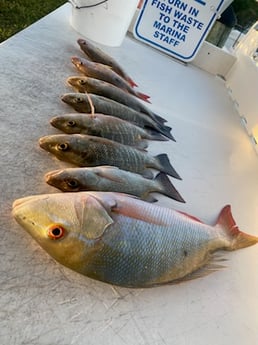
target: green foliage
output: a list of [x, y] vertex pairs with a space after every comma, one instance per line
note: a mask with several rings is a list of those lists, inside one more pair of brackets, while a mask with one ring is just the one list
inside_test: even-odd
[[16, 1], [10, 0], [0, 0], [0, 42], [6, 39], [14, 34], [28, 26], [39, 19], [52, 11], [66, 2], [62, 0], [47, 0], [43, 1], [33, 0], [20, 0]]
[[255, 0], [234, 0], [233, 3], [233, 7], [235, 11], [237, 18], [238, 24], [243, 27], [248, 27], [258, 20], [258, 2]]

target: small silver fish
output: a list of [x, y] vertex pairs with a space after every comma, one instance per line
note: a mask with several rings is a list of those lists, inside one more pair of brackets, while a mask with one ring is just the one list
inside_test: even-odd
[[91, 113], [92, 109], [89, 100], [90, 99], [94, 107], [96, 113], [100, 113], [109, 115], [114, 116], [133, 123], [140, 127], [148, 129], [149, 128], [154, 129], [168, 138], [175, 141], [174, 136], [170, 133], [171, 129], [170, 127], [163, 125], [155, 121], [146, 114], [137, 111], [129, 107], [108, 98], [101, 96], [93, 94], [71, 93], [67, 93], [61, 96], [62, 101], [71, 106], [78, 112], [83, 113]]
[[121, 169], [141, 174], [147, 177], [152, 177], [151, 169], [156, 169], [180, 180], [181, 178], [172, 166], [166, 154], [161, 154], [155, 157], [154, 157], [147, 153], [130, 146], [121, 144], [104, 138], [93, 136], [78, 134], [60, 134], [58, 135], [51, 135], [40, 138], [39, 143], [40, 147], [53, 154], [60, 160], [69, 162], [78, 166], [85, 167], [104, 165], [110, 165], [119, 167]]
[[90, 93], [102, 96], [113, 100], [117, 102], [125, 105], [135, 110], [146, 114], [151, 117], [154, 121], [160, 123], [162, 126], [166, 120], [153, 112], [134, 96], [115, 86], [102, 80], [97, 79], [84, 76], [74, 76], [67, 78], [67, 83], [73, 87], [76, 92], [86, 93]]
[[65, 192], [92, 191], [97, 191], [118, 192], [135, 195], [144, 200], [151, 201], [157, 200], [149, 195], [154, 192], [163, 194], [179, 202], [185, 202], [184, 200], [168, 178], [164, 173], [158, 173], [154, 179], [147, 179], [140, 175], [111, 166], [97, 166], [99, 167], [85, 168], [70, 168], [48, 172], [45, 176], [45, 179], [47, 183]]
[[137, 86], [137, 85], [121, 66], [116, 60], [106, 53], [99, 48], [92, 44], [87, 40], [79, 38], [77, 41], [81, 49], [86, 55], [90, 59], [95, 62], [102, 63], [102, 64], [110, 66], [112, 69], [114, 71], [126, 80], [132, 87]]
[[223, 207], [215, 226], [210, 226], [193, 217], [171, 209], [148, 203], [121, 193], [95, 192], [80, 192], [78, 193], [62, 193], [31, 196], [16, 200], [13, 204], [13, 215], [16, 220], [38, 243], [42, 248], [58, 262], [71, 269], [94, 279], [124, 287], [143, 288], [192, 279], [204, 276], [220, 268], [212, 254], [219, 250], [235, 250], [256, 244], [258, 237], [241, 232], [238, 228], [232, 216], [230, 206]]
[[149, 132], [127, 121], [111, 116], [96, 113], [91, 115], [83, 113], [75, 113], [73, 114], [67, 114], [55, 117], [50, 120], [51, 125], [68, 134], [85, 134], [97, 136], [116, 141], [126, 145], [130, 145], [142, 149], [148, 148], [148, 144], [147, 140], [155, 140], [164, 141], [168, 140], [156, 131]]
[[135, 90], [129, 85], [127, 81], [126, 81], [110, 68], [109, 66], [98, 63], [93, 62], [86, 59], [81, 58], [77, 57], [72, 57], [71, 60], [72, 62], [79, 71], [86, 76], [98, 79], [103, 80], [116, 86], [120, 88], [145, 101], [151, 103], [147, 100], [151, 97], [147, 95]]

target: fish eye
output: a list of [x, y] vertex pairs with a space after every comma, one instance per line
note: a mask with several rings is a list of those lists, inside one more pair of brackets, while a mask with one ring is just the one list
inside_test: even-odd
[[79, 65], [83, 65], [83, 62], [81, 61], [80, 60]]
[[71, 188], [73, 188], [73, 189], [78, 187], [79, 185], [78, 181], [75, 179], [70, 179], [66, 181], [68, 186]]
[[83, 102], [83, 98], [81, 97], [77, 97], [76, 100], [77, 103], [82, 103]]
[[53, 224], [55, 225], [51, 225], [48, 229], [47, 233], [49, 238], [55, 240], [59, 239], [63, 237], [65, 233], [65, 230], [61, 225], [57, 224]]
[[71, 120], [67, 122], [67, 125], [70, 127], [74, 127], [76, 124], [77, 123], [73, 120]]
[[82, 79], [80, 79], [79, 82], [80, 85], [85, 85], [86, 83], [86, 81]]
[[69, 147], [68, 143], [62, 143], [57, 145], [57, 149], [61, 151], [66, 151], [70, 148]]

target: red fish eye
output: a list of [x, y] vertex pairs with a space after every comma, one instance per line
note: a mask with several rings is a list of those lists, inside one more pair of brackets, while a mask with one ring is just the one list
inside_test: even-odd
[[48, 237], [54, 240], [56, 240], [62, 238], [64, 236], [65, 232], [64, 228], [60, 225], [56, 224], [49, 227], [48, 232]]

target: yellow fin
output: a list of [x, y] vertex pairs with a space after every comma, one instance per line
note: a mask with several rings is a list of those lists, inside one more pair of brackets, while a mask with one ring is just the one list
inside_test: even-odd
[[220, 262], [226, 261], [226, 260], [221, 252], [217, 252], [215, 253], [210, 255], [209, 253], [207, 257], [206, 258], [206, 263], [201, 267], [195, 271], [192, 272], [183, 277], [178, 279], [170, 283], [178, 283], [204, 277], [212, 273], [225, 268], [227, 267], [225, 265], [221, 265]]
[[75, 202], [75, 208], [78, 219], [80, 223], [81, 231], [86, 234], [87, 239], [96, 239], [101, 237], [105, 231], [108, 226], [113, 223], [113, 220], [102, 205], [94, 197], [89, 195], [90, 196], [83, 196]]

